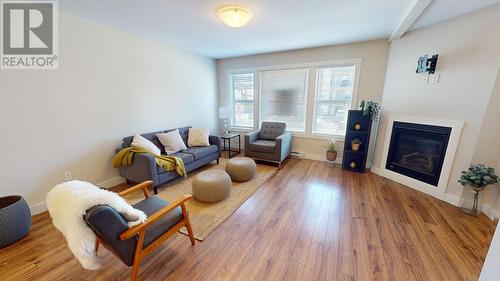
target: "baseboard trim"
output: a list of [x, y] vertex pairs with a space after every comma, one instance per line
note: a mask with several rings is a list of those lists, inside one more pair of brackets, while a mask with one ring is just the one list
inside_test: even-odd
[[47, 211], [46, 205], [45, 202], [40, 202], [35, 204], [34, 204], [30, 206], [31, 215], [36, 215], [44, 212]]
[[[121, 177], [116, 177], [97, 183], [96, 185], [103, 188], [107, 189], [123, 183], [126, 181]], [[30, 205], [30, 210], [32, 215], [36, 215], [44, 212], [48, 210], [47, 209], [45, 202], [39, 202], [34, 204]]]
[[338, 156], [336, 160], [332, 162], [327, 160], [325, 155], [321, 155], [305, 153], [304, 155], [304, 159], [319, 161], [331, 163], [340, 164], [342, 163], [342, 158], [339, 157]]
[[482, 212], [492, 220], [494, 220], [500, 218], [500, 212], [499, 212], [495, 210], [488, 204], [484, 204], [481, 209]]
[[[479, 208], [482, 213], [483, 213], [492, 220], [494, 220], [500, 218], [500, 212], [494, 209], [493, 208], [490, 204], [482, 203], [482, 199], [480, 196]], [[467, 209], [471, 207], [473, 203], [473, 199], [471, 198], [466, 198], [468, 199], [461, 198], [459, 207], [460, 206], [467, 206]]]
[[383, 169], [381, 169], [376, 166], [373, 166], [372, 164], [370, 171], [380, 176], [384, 177], [382, 170]]
[[100, 187], [105, 188], [107, 189], [123, 183], [125, 182], [125, 179], [121, 177], [118, 176], [98, 183], [96, 185]]
[[455, 206], [459, 207], [460, 205], [460, 197], [449, 193], [445, 193], [440, 196], [436, 196], [436, 198], [440, 199]]

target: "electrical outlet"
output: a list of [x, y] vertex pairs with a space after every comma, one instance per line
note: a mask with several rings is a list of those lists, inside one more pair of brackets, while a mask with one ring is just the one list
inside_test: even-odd
[[431, 74], [429, 78], [430, 83], [433, 84], [438, 84], [439, 82], [440, 74]]
[[72, 180], [72, 175], [71, 171], [67, 171], [64, 173], [64, 177], [65, 181], [69, 181]]
[[423, 74], [423, 83], [426, 84], [429, 82], [429, 74]]

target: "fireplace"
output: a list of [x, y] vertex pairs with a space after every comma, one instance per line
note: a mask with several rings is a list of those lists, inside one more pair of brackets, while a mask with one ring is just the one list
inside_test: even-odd
[[420, 124], [402, 122], [394, 121], [392, 131], [386, 165], [386, 169], [390, 170], [432, 185], [438, 186], [440, 176], [452, 128], [448, 127]]

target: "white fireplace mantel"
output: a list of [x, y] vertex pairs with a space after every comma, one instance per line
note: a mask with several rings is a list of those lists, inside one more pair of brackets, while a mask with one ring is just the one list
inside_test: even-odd
[[[392, 114], [388, 114], [386, 132], [382, 150], [382, 159], [380, 168], [372, 166], [371, 171], [379, 175], [390, 179], [427, 194], [452, 204], [458, 206], [460, 202], [460, 197], [447, 193], [446, 190], [453, 162], [459, 141], [460, 135], [465, 122], [462, 121], [427, 118], [423, 117], [411, 116]], [[437, 187], [387, 169], [385, 168], [390, 144], [393, 127], [395, 121], [436, 126], [450, 127], [451, 131], [439, 180]]]

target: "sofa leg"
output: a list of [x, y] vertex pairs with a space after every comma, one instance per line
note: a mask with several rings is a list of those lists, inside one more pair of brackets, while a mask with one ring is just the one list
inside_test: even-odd
[[219, 163], [219, 158], [217, 158], [216, 163], [217, 161], [217, 166]]
[[126, 184], [131, 184], [132, 182], [128, 179], [126, 179]]
[[158, 187], [154, 186], [156, 187], [153, 187], [154, 191], [154, 194], [157, 195], [158, 193]]

